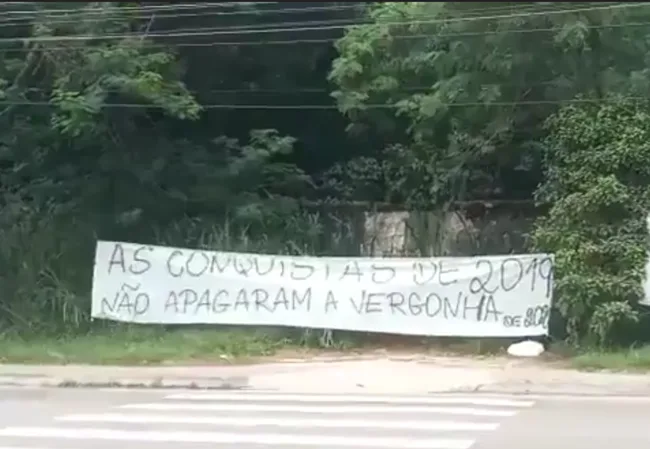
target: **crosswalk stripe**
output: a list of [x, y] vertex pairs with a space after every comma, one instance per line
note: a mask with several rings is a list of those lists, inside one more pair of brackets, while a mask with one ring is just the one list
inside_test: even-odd
[[0, 437], [55, 438], [81, 440], [99, 439], [104, 440], [155, 442], [255, 444], [262, 445], [329, 446], [367, 447], [382, 448], [417, 449], [469, 449], [473, 444], [475, 440], [459, 439], [413, 438], [377, 437], [356, 437], [321, 435], [300, 435], [265, 433], [192, 432], [170, 431], [128, 431], [116, 429], [90, 428], [71, 428], [67, 429], [48, 427], [9, 427], [0, 430]]
[[418, 420], [414, 421], [350, 419], [326, 419], [296, 418], [286, 417], [282, 418], [254, 417], [248, 416], [241, 418], [213, 416], [187, 416], [173, 415], [99, 413], [101, 414], [75, 414], [56, 417], [56, 421], [75, 422], [141, 423], [150, 424], [158, 423], [175, 424], [191, 424], [224, 425], [235, 427], [275, 426], [277, 427], [302, 428], [318, 427], [323, 428], [379, 428], [389, 430], [419, 430], [442, 431], [490, 431], [498, 429], [499, 423], [475, 422], [440, 421], [428, 421]]
[[493, 398], [427, 396], [414, 397], [402, 396], [348, 395], [276, 394], [236, 393], [182, 393], [167, 395], [165, 399], [197, 401], [224, 401], [228, 400], [239, 401], [273, 401], [327, 403], [337, 402], [394, 403], [425, 404], [463, 404], [479, 406], [512, 407], [530, 407], [534, 405], [534, 401], [513, 400]]
[[[0, 449], [26, 449], [25, 447], [7, 446], [0, 446]], [[29, 449], [49, 449], [51, 448], [35, 447], [29, 447]]]
[[488, 416], [513, 416], [518, 412], [515, 410], [491, 409], [482, 408], [460, 407], [403, 406], [385, 406], [375, 405], [361, 406], [357, 405], [315, 406], [303, 404], [290, 405], [229, 403], [216, 403], [212, 404], [198, 403], [170, 403], [139, 403], [123, 405], [119, 408], [145, 410], [180, 410], [203, 411], [236, 411], [259, 412], [285, 412], [310, 413], [431, 413], [457, 415]]

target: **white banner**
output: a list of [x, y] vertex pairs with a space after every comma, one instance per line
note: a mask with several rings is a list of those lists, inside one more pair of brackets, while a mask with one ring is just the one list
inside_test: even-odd
[[433, 336], [494, 337], [547, 335], [553, 282], [553, 256], [541, 254], [460, 258], [334, 258], [296, 257], [217, 252], [101, 241], [97, 244], [92, 293], [92, 316], [96, 318], [138, 323], [164, 323], [175, 324], [206, 323], [240, 325], [275, 325]]

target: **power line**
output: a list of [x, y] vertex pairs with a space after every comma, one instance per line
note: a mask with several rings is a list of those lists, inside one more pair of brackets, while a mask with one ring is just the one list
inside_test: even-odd
[[[278, 22], [272, 23], [215, 27], [181, 28], [173, 30], [177, 33], [182, 32], [213, 31], [229, 31], [252, 30], [260, 29], [264, 30], [279, 26], [295, 26], [295, 27], [338, 24], [349, 26], [369, 24], [374, 23], [366, 18], [364, 22], [354, 18], [341, 19], [317, 20], [297, 22]], [[150, 16], [157, 20], [165, 18], [174, 18], [186, 16], [198, 16], [202, 17], [216, 14], [211, 11], [206, 13], [176, 14], [164, 16], [160, 15]], [[79, 24], [82, 18], [60, 21], [47, 20], [47, 25], [68, 23]], [[25, 25], [18, 23], [12, 23], [4, 26], [0, 20], [0, 26], [9, 27], [21, 27]], [[89, 22], [102, 22], [107, 20], [107, 18], [96, 18]], [[431, 15], [423, 17], [436, 17]], [[109, 17], [108, 20], [115, 19]]]
[[[546, 11], [478, 17], [461, 17], [445, 19], [399, 21], [395, 22], [379, 22], [378, 25], [389, 26], [450, 23], [485, 20], [494, 20], [536, 16], [543, 16], [584, 12], [627, 8], [650, 5], [650, 2], [629, 4], [618, 4], [602, 7], [581, 8], [550, 11]], [[165, 37], [198, 37], [205, 36], [257, 34], [286, 32], [309, 31], [338, 30], [347, 28], [348, 25], [332, 25], [330, 26], [262, 29], [256, 30], [219, 31], [187, 32], [152, 33], [147, 35], [148, 38]], [[142, 37], [139, 33], [104, 35], [48, 36], [1, 38], [0, 43], [29, 41], [30, 42], [58, 42], [100, 40], [113, 40], [134, 37]]]
[[[624, 97], [615, 100], [605, 99], [578, 99], [556, 100], [523, 101], [503, 102], [475, 102], [441, 103], [440, 106], [449, 107], [488, 107], [501, 106], [540, 105], [581, 104], [596, 104], [622, 100], [633, 101], [647, 101], [650, 99], [643, 97]], [[289, 105], [273, 105], [213, 104], [200, 105], [202, 109], [253, 110], [339, 110], [338, 105], [309, 105], [305, 104]], [[107, 103], [99, 108], [163, 109], [165, 106], [150, 104], [126, 103]], [[37, 106], [54, 107], [57, 105], [52, 102], [20, 101], [0, 101], [0, 106]], [[366, 104], [358, 109], [396, 109], [401, 107], [393, 104]]]
[[[276, 32], [276, 27], [289, 27], [291, 31], [302, 27], [312, 27], [316, 26], [321, 27], [331, 25], [355, 26], [376, 24], [370, 18], [361, 21], [357, 18], [340, 19], [317, 20], [298, 22], [279, 22], [262, 24], [242, 25], [219, 27], [205, 27], [185, 28], [175, 29], [173, 33], [184, 32], [202, 32], [206, 31], [213, 32], [218, 32], [252, 31], [257, 30], [264, 32], [271, 30]], [[439, 19], [439, 14], [420, 15], [419, 20], [426, 19], [432, 19], [445, 20]], [[557, 12], [562, 11], [562, 8], [551, 10]], [[407, 21], [404, 21], [403, 24], [411, 24]], [[159, 19], [160, 15], [155, 17]], [[289, 30], [280, 30], [284, 32]], [[520, 9], [526, 10], [525, 7]]]
[[[344, 26], [373, 25], [373, 24], [382, 25], [382, 22], [378, 23], [368, 20], [364, 22], [360, 22], [356, 19], [333, 19], [333, 20], [277, 23], [269, 24], [261, 24], [237, 26], [217, 27], [218, 28], [211, 27], [183, 28], [174, 30], [174, 32], [225, 32], [234, 32], [245, 31], [247, 32], [238, 34], [246, 34], [257, 31], [262, 32], [273, 32], [280, 31], [285, 32], [297, 30], [301, 30], [301, 27], [319, 26], [319, 28], [311, 28], [312, 31], [329, 28], [325, 25], [340, 24], [344, 24]], [[292, 25], [296, 27], [279, 30], [275, 28], [269, 27], [269, 25], [277, 26], [281, 25], [285, 26]], [[421, 19], [435, 18], [439, 15], [423, 15]], [[398, 23], [407, 25], [414, 24], [414, 22], [408, 21]], [[555, 10], [552, 12], [562, 12], [562, 10]], [[498, 33], [496, 30], [491, 33]], [[442, 21], [445, 19], [437, 19]], [[546, 13], [549, 11], [542, 11]]]
[[[86, 22], [100, 22], [110, 20], [117, 20], [125, 18], [119, 15], [119, 11], [115, 11], [115, 15], [111, 16], [91, 17], [84, 17], [83, 13], [79, 13], [79, 17], [69, 18], [69, 16], [63, 16], [37, 15], [28, 19], [42, 19], [47, 20], [48, 25], [71, 24], [69, 23], [77, 24], [82, 20]], [[253, 11], [225, 12], [219, 11], [208, 11], [181, 13], [166, 13], [155, 14], [155, 19], [169, 19], [193, 17], [224, 16], [239, 14], [247, 14], [262, 15], [259, 13], [270, 13], [276, 11], [262, 11], [257, 12]], [[6, 27], [15, 26], [13, 27], [24, 26], [25, 18], [11, 18], [0, 20], [0, 24]], [[295, 13], [304, 11], [292, 10], [285, 13]], [[153, 14], [143, 17], [143, 19], [150, 18]], [[360, 10], [361, 6], [355, 6], [353, 7]], [[55, 20], [60, 18], [68, 18], [65, 20]]]
[[[303, 88], [298, 87], [294, 88], [260, 88], [248, 89], [244, 88], [218, 89], [203, 89], [187, 90], [187, 92], [196, 95], [207, 93], [220, 94], [283, 94], [330, 93], [334, 89], [320, 88]], [[484, 83], [493, 87], [495, 85], [513, 87], [529, 87], [552, 86], [558, 84], [558, 80], [550, 80], [546, 81], [529, 83]], [[421, 85], [417, 86], [409, 86], [396, 89], [397, 92], [406, 93], [421, 93], [431, 90], [432, 86]], [[49, 89], [34, 87], [27, 87], [23, 91], [38, 93], [50, 93]], [[105, 92], [114, 93], [119, 93], [123, 90], [117, 89], [106, 89]], [[572, 80], [565, 80], [570, 82]]]
[[[156, 17], [167, 18], [206, 16], [228, 16], [251, 15], [259, 16], [269, 14], [295, 14], [316, 12], [337, 11], [343, 11], [353, 9], [364, 9], [363, 5], [358, 4], [356, 5], [335, 5], [315, 7], [295, 8], [269, 9], [246, 10], [234, 11], [205, 11], [190, 13], [166, 13], [156, 14]], [[43, 17], [48, 19], [69, 18], [71, 14], [76, 14], [81, 17], [94, 12], [86, 8], [80, 8], [68, 14], [56, 15], [57, 10], [42, 10], [32, 12], [33, 16], [28, 18], [36, 18]], [[124, 7], [119, 8], [115, 7], [112, 13], [116, 15], [112, 17], [96, 17], [94, 20], [104, 20], [114, 18], [122, 18], [118, 15], [123, 13]], [[11, 18], [0, 21], [0, 23], [7, 23], [26, 19], [23, 17]], [[148, 13], [151, 11], [145, 10], [135, 11], [140, 12]], [[245, 3], [237, 3], [240, 6]], [[156, 11], [150, 12], [155, 14]]]
[[[225, 16], [246, 15], [285, 14], [294, 14], [333, 11], [343, 11], [353, 9], [362, 9], [366, 6], [360, 4], [344, 5], [310, 6], [302, 8], [263, 9], [231, 11], [214, 11], [195, 13], [191, 13], [191, 16], [204, 14], [209, 15], [221, 15]], [[163, 10], [232, 6], [274, 4], [280, 2], [238, 2], [229, 4], [217, 3], [162, 5], [135, 7], [114, 7], [112, 12], [119, 13], [123, 11], [148, 12], [157, 12]], [[48, 18], [67, 17], [71, 14], [86, 15], [90, 13], [104, 14], [108, 8], [86, 8], [80, 8], [63, 10], [59, 9], [42, 9], [31, 11], [19, 11], [18, 14], [31, 14], [36, 17], [46, 14]], [[513, 11], [513, 6], [492, 6], [458, 11], [466, 14], [499, 11]], [[553, 5], [534, 3], [526, 5], [517, 5], [517, 10], [554, 6], [561, 7], [563, 5]], [[167, 17], [183, 17], [185, 13], [176, 13]], [[9, 11], [4, 13], [0, 12], [0, 17], [13, 13]], [[603, 4], [596, 2], [586, 2], [586, 4]], [[22, 17], [8, 20], [24, 20]], [[25, 4], [20, 2], [14, 2], [20, 4]]]
[[[232, 41], [206, 42], [200, 43], [184, 42], [165, 44], [160, 43], [142, 42], [138, 40], [137, 47], [146, 49], [153, 48], [167, 48], [171, 46], [178, 47], [210, 47], [233, 46], [259, 46], [307, 44], [319, 44], [330, 43], [338, 41], [341, 37], [333, 37], [329, 38], [303, 39], [272, 40], [258, 41]], [[531, 28], [527, 29], [498, 30], [475, 32], [466, 32], [433, 34], [429, 33], [408, 35], [397, 35], [389, 37], [394, 40], [404, 40], [419, 39], [431, 37], [448, 38], [473, 37], [479, 37], [498, 34], [523, 34], [547, 32], [553, 32], [559, 30], [556, 28]], [[641, 22], [637, 23], [629, 23], [598, 25], [588, 25], [583, 28], [590, 29], [608, 29], [642, 27], [649, 26], [650, 22]], [[43, 50], [52, 51], [63, 51], [84, 50], [96, 48], [88, 45], [78, 45], [76, 46], [62, 46], [44, 47]], [[30, 52], [34, 50], [33, 48], [12, 48], [11, 52]]]
[[[0, 17], [14, 14], [22, 16], [25, 15], [35, 15], [43, 13], [50, 14], [79, 14], [80, 12], [93, 14], [94, 13], [101, 14], [106, 12], [108, 8], [115, 8], [121, 11], [136, 12], [152, 12], [169, 10], [196, 9], [220, 7], [230, 7], [237, 4], [220, 2], [206, 3], [182, 4], [162, 5], [134, 6], [127, 6], [115, 7], [113, 4], [108, 7], [88, 8], [89, 7], [69, 9], [36, 9], [31, 11], [23, 10], [4, 11], [0, 12]], [[254, 2], [250, 3], [242, 2], [238, 5], [277, 3], [275, 2]]]
[[[275, 10], [235, 11], [224, 12], [222, 11], [207, 11], [184, 13], [166, 13], [155, 14], [156, 19], [180, 18], [185, 17], [223, 16], [242, 15], [254, 15], [258, 16], [266, 14], [290, 14], [353, 9], [364, 9], [362, 5], [336, 5], [332, 6], [297, 8], [287, 8]], [[48, 19], [48, 25], [55, 24], [64, 24], [73, 23], [77, 24], [82, 19], [87, 22], [95, 22], [121, 19], [120, 10], [116, 8], [114, 16], [86, 17], [83, 8], [78, 13], [79, 17], [71, 18], [67, 15], [59, 16], [47, 14], [46, 15], [35, 13], [33, 19]], [[480, 13], [500, 11], [511, 11], [513, 7], [503, 7], [499, 7], [463, 10], [462, 14]], [[25, 18], [12, 18], [0, 20], [0, 24], [7, 24], [6, 27], [13, 26], [24, 26], [24, 22]], [[547, 7], [550, 5], [543, 5], [533, 4], [531, 5], [521, 5], [517, 7], [517, 11], [537, 11], [542, 5]], [[296, 25], [296, 22], [275, 22], [277, 23], [259, 24], [254, 26], [279, 26]], [[562, 5], [558, 5], [551, 10], [560, 10], [565, 7]], [[67, 20], [54, 20], [52, 19], [67, 18]], [[586, 4], [594, 5], [599, 3], [591, 2]], [[338, 19], [341, 20], [355, 20], [353, 19]]]

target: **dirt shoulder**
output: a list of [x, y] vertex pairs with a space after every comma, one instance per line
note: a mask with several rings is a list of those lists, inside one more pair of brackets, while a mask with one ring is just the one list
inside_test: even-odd
[[545, 354], [535, 359], [514, 359], [506, 355], [506, 348], [511, 341], [497, 340], [426, 339], [396, 336], [379, 336], [361, 341], [337, 339], [331, 347], [323, 348], [308, 341], [286, 338], [283, 334], [275, 335], [270, 331], [261, 332], [245, 330], [191, 330], [169, 331], [138, 329], [133, 330], [61, 338], [41, 337], [26, 338], [6, 336], [0, 337], [0, 363], [7, 364], [91, 365], [170, 366], [198, 366], [266, 364], [279, 362], [294, 363], [383, 359], [405, 361], [417, 361], [436, 360], [440, 363], [460, 363], [453, 360], [474, 361], [499, 366], [525, 365], [558, 369], [625, 371], [644, 371], [650, 369], [650, 347], [646, 347], [614, 352], [578, 351], [559, 345], [552, 346]]

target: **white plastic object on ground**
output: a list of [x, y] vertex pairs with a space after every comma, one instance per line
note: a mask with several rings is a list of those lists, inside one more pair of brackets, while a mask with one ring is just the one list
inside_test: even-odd
[[536, 357], [540, 355], [544, 352], [544, 347], [541, 343], [534, 341], [530, 340], [526, 340], [521, 342], [512, 344], [508, 347], [507, 352], [509, 355], [517, 357]]

